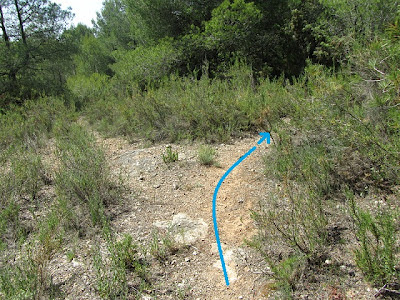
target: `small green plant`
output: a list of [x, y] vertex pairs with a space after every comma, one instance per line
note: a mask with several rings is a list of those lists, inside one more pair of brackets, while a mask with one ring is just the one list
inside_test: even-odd
[[54, 256], [60, 249], [63, 241], [63, 237], [58, 214], [53, 209], [49, 214], [39, 221], [38, 230], [34, 235], [32, 240], [28, 244], [26, 249], [17, 254], [11, 254], [15, 257], [10, 257], [6, 261], [15, 263], [5, 263], [2, 267], [0, 274], [0, 295], [5, 296], [5, 299], [48, 299], [54, 291], [54, 287], [51, 276], [48, 271], [48, 264]]
[[178, 152], [174, 151], [173, 151], [171, 146], [167, 146], [165, 151], [162, 155], [163, 160], [166, 164], [178, 161]]
[[179, 246], [173, 239], [170, 235], [169, 233], [161, 237], [160, 237], [158, 232], [153, 232], [153, 235], [152, 240], [150, 246], [150, 254], [156, 258], [159, 262], [165, 262], [168, 258], [169, 255], [172, 255], [179, 251]]
[[61, 164], [56, 176], [56, 183], [57, 191], [61, 199], [69, 199], [63, 205], [65, 208], [72, 207], [68, 202], [79, 204], [84, 207], [89, 212], [92, 223], [96, 225], [104, 225], [104, 208], [114, 200], [119, 197], [120, 190], [113, 181], [103, 152], [95, 143], [94, 137], [83, 128], [81, 126], [72, 124], [69, 128], [63, 129], [57, 137], [57, 154], [60, 160]]
[[93, 263], [96, 270], [97, 280], [97, 286], [100, 296], [104, 299], [126, 299], [130, 297], [127, 279], [128, 274], [134, 274], [138, 280], [136, 281], [137, 285], [134, 289], [139, 294], [144, 288], [149, 288], [150, 283], [145, 262], [139, 258], [137, 247], [133, 242], [131, 236], [127, 235], [120, 241], [115, 241], [113, 237], [109, 234], [106, 235], [109, 259], [103, 258], [100, 249], [95, 250], [93, 258]]
[[306, 257], [303, 255], [293, 255], [275, 264], [271, 264], [271, 268], [274, 273], [273, 277], [274, 277], [276, 281], [276, 285], [283, 294], [283, 298], [290, 299], [293, 292], [296, 288], [296, 284], [304, 271], [304, 267], [306, 264]]
[[399, 252], [399, 248], [397, 244], [396, 238], [398, 231], [395, 224], [395, 213], [384, 210], [379, 211], [375, 216], [369, 212], [356, 207], [354, 196], [348, 191], [347, 194], [356, 226], [356, 235], [359, 242], [359, 247], [355, 251], [355, 260], [357, 265], [365, 275], [368, 280], [378, 286], [391, 282], [399, 278], [400, 272], [396, 267], [399, 262], [398, 256]]
[[213, 165], [217, 166], [218, 164], [216, 161], [216, 150], [212, 147], [208, 145], [203, 145], [199, 147], [198, 152], [198, 157], [199, 161], [202, 165], [209, 166]]

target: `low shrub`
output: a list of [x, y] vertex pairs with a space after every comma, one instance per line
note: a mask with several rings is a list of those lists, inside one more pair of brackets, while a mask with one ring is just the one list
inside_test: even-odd
[[95, 225], [103, 225], [105, 218], [104, 211], [104, 207], [120, 197], [118, 187], [114, 184], [103, 152], [95, 143], [94, 137], [83, 128], [77, 124], [73, 124], [61, 129], [57, 135], [57, 156], [60, 161], [60, 165], [56, 175], [55, 181], [58, 194], [61, 198], [65, 198], [68, 203], [63, 203], [71, 209], [77, 205], [76, 209], [73, 209], [78, 216], [81, 215], [79, 207], [83, 207], [86, 212], [89, 213], [91, 221]]
[[218, 164], [215, 157], [216, 155], [216, 150], [210, 146], [208, 145], [203, 145], [199, 147], [198, 152], [198, 157], [200, 164], [208, 166], [214, 165], [218, 165]]

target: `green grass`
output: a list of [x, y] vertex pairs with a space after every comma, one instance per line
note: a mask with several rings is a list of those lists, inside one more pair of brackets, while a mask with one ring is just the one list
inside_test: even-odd
[[216, 150], [212, 147], [208, 145], [201, 145], [198, 150], [198, 157], [200, 164], [207, 166], [213, 166], [211, 165], [218, 166], [218, 162], [216, 160]]
[[172, 150], [172, 146], [167, 146], [165, 151], [162, 155], [162, 160], [163, 158], [164, 163], [168, 164], [171, 163], [178, 161], [178, 152]]
[[[61, 129], [57, 136], [57, 155], [60, 161], [60, 167], [56, 174], [56, 186], [59, 196], [66, 199], [62, 203], [66, 206], [65, 209], [74, 211], [74, 221], [78, 227], [86, 218], [89, 215], [93, 225], [103, 225], [105, 221], [104, 208], [119, 198], [119, 188], [113, 181], [103, 152], [95, 143], [94, 137], [79, 125], [73, 124]], [[81, 214], [79, 207], [83, 207], [87, 213]], [[74, 208], [77, 203], [78, 209]]]

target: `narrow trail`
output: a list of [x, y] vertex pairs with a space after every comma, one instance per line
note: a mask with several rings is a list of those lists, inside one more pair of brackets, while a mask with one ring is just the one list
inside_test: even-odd
[[264, 143], [229, 174], [219, 190], [217, 202], [217, 217], [221, 241], [231, 286], [226, 287], [217, 248], [212, 223], [212, 198], [215, 187], [221, 177], [234, 162], [258, 142], [259, 136], [255, 135], [250, 137], [238, 140], [231, 144], [223, 144], [216, 146], [220, 167], [203, 167], [197, 160], [198, 144], [189, 144], [171, 145], [173, 151], [179, 152], [179, 159], [176, 163], [165, 164], [162, 159], [167, 144], [162, 144], [144, 148], [140, 143], [130, 144], [120, 139], [107, 139], [102, 141], [112, 168], [115, 173], [124, 173], [129, 186], [134, 192], [129, 200], [127, 209], [113, 220], [113, 226], [118, 234], [129, 233], [141, 244], [148, 245], [155, 232], [170, 233], [175, 239], [187, 245], [184, 249], [173, 255], [161, 266], [154, 265], [156, 280], [155, 284], [159, 295], [158, 299], [172, 299], [171, 290], [181, 289], [187, 299], [265, 299], [267, 293], [264, 289], [268, 269], [259, 254], [244, 243], [244, 239], [249, 239], [256, 234], [256, 228], [250, 214], [250, 210], [257, 210], [258, 201], [267, 194], [268, 183], [263, 174], [262, 157], [269, 147]]

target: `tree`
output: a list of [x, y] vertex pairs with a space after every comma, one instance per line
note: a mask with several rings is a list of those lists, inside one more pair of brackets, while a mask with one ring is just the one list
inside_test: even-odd
[[102, 11], [97, 13], [97, 20], [93, 24], [96, 31], [97, 37], [101, 39], [110, 52], [119, 49], [133, 49], [136, 44], [133, 33], [131, 31], [131, 24], [126, 11], [126, 7], [122, 0], [104, 0]]
[[70, 11], [61, 9], [60, 5], [44, 0], [2, 0], [0, 4], [0, 20], [3, 39], [0, 44], [0, 94], [7, 96], [8, 102], [13, 99], [19, 101], [43, 92], [54, 93], [60, 93], [64, 77], [54, 67], [54, 63], [60, 65], [58, 61], [64, 61], [68, 57], [66, 53], [69, 49], [60, 37], [66, 25], [66, 20], [71, 17]]
[[134, 35], [140, 44], [148, 44], [166, 37], [178, 38], [185, 34], [189, 33], [192, 25], [199, 27], [206, 21], [210, 19], [212, 10], [222, 2], [221, 0], [177, 0], [173, 1], [169, 0], [124, 0], [131, 23]]

